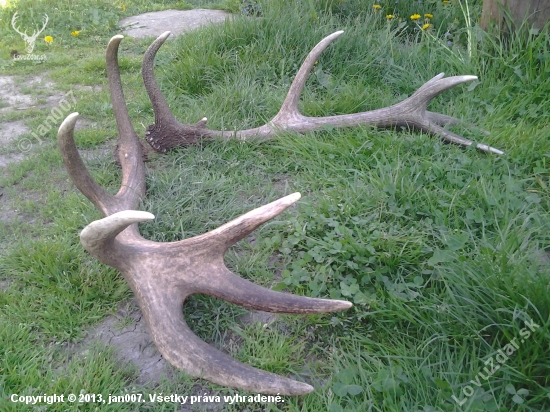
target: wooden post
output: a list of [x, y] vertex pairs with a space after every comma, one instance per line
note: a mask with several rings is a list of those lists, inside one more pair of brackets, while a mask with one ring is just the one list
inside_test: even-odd
[[529, 24], [538, 29], [542, 29], [546, 23], [550, 20], [550, 0], [484, 0], [480, 26], [483, 30], [487, 29], [493, 21], [499, 29], [506, 29], [506, 16], [508, 12], [515, 28], [519, 28], [526, 17]]

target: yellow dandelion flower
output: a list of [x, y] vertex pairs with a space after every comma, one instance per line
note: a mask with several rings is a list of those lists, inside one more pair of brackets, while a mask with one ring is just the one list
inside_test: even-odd
[[424, 17], [428, 19], [432, 19], [434, 17], [433, 14], [427, 13], [423, 15], [425, 16]]
[[53, 37], [48, 35], [49, 36], [45, 36], [44, 41], [49, 44], [51, 44], [53, 41]]
[[75, 37], [79, 36], [79, 31], [76, 30], [71, 32], [71, 36]]
[[122, 11], [125, 11], [126, 10], [126, 6], [124, 5], [121, 6]]
[[424, 24], [422, 27], [422, 30], [426, 30], [432, 27], [432, 25], [427, 23], [428, 24]]
[[443, 0], [442, 2], [444, 5], [449, 4], [449, 0]]
[[410, 16], [410, 19], [413, 20], [418, 20], [422, 17], [418, 14], [414, 14]]
[[381, 9], [381, 6], [378, 4], [374, 4], [373, 7], [376, 11], [377, 10]]
[[395, 16], [391, 14], [387, 14], [389, 15], [386, 15], [386, 18], [389, 20], [394, 18]]

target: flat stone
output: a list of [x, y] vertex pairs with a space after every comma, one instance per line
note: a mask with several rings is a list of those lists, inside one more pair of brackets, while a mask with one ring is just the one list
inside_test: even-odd
[[157, 37], [166, 31], [170, 31], [174, 37], [183, 33], [197, 29], [203, 26], [211, 24], [222, 23], [232, 15], [222, 10], [196, 9], [183, 11], [179, 10], [167, 10], [163, 11], [146, 13], [122, 19], [119, 24], [125, 34], [131, 37], [141, 38], [148, 37]]

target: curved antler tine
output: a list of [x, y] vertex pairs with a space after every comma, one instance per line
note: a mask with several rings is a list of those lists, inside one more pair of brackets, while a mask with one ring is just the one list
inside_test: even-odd
[[189, 329], [181, 312], [182, 293], [177, 288], [165, 289], [157, 295], [158, 288], [155, 282], [151, 280], [145, 293], [156, 295], [154, 299], [155, 304], [140, 304], [148, 323], [155, 344], [165, 359], [174, 366], [183, 370], [193, 376], [203, 378], [220, 385], [242, 389], [254, 393], [292, 396], [306, 394], [313, 391], [313, 387], [305, 383], [299, 382], [246, 365], [209, 345], [200, 339]]
[[487, 153], [492, 153], [502, 155], [504, 154], [504, 152], [498, 149], [492, 147], [485, 144], [480, 143], [476, 143], [476, 148], [482, 151], [489, 152]]
[[420, 99], [420, 102], [425, 106], [434, 98], [445, 91], [457, 85], [478, 79], [478, 76], [469, 75], [455, 76], [443, 79], [444, 73], [440, 73], [440, 74], [431, 79], [423, 85], [407, 99]]
[[451, 116], [429, 111], [426, 111], [426, 116], [430, 122], [432, 122], [440, 126], [451, 126], [463, 123], [463, 121], [462, 120]]
[[281, 213], [290, 206], [300, 199], [301, 194], [297, 192], [279, 199], [266, 205], [262, 206], [242, 215], [235, 219], [201, 236], [197, 236], [196, 240], [202, 237], [210, 237], [222, 247], [222, 253], [235, 243], [242, 239], [264, 223]]
[[87, 170], [77, 149], [74, 139], [74, 129], [79, 114], [75, 112], [67, 116], [61, 125], [58, 131], [58, 144], [66, 168], [71, 178], [79, 190], [106, 216], [115, 203], [115, 198], [98, 185]]
[[[442, 139], [448, 142], [458, 144], [466, 147], [470, 146], [475, 143], [458, 135], [435, 124], [429, 124], [428, 131], [438, 134], [442, 137]], [[477, 143], [476, 148], [482, 151], [501, 155], [505, 153], [498, 149], [492, 147], [485, 144]]]
[[445, 73], [443, 72], [442, 72], [433, 77], [416, 90], [416, 92], [418, 92], [424, 89], [432, 86], [436, 81], [441, 79], [444, 78]]
[[306, 81], [311, 71], [322, 52], [335, 40], [345, 32], [343, 31], [337, 31], [321, 40], [310, 52], [302, 64], [295, 77], [291, 85], [288, 93], [277, 116], [273, 120], [273, 122], [280, 120], [283, 115], [290, 115], [298, 112], [298, 103]]
[[339, 311], [345, 310], [350, 308], [354, 305], [348, 301], [327, 299], [313, 298], [275, 291], [255, 284], [234, 274], [224, 266], [221, 267], [217, 266], [214, 274], [212, 278], [196, 286], [200, 293], [205, 293], [225, 300], [247, 308], [269, 312], [279, 313], [308, 314], [315, 314]]
[[166, 31], [157, 38], [149, 47], [145, 53], [142, 64], [142, 74], [143, 82], [152, 104], [155, 117], [155, 122], [164, 121], [168, 118], [175, 120], [175, 118], [170, 110], [166, 101], [162, 94], [154, 76], [154, 61], [156, 54], [161, 46], [162, 46], [171, 33], [170, 31]]
[[119, 132], [119, 136], [117, 140], [118, 146], [118, 156], [122, 169], [122, 181], [120, 190], [115, 197], [120, 200], [117, 209], [111, 211], [111, 213], [127, 209], [133, 209], [137, 207], [141, 199], [145, 193], [145, 170], [143, 162], [143, 154], [141, 145], [130, 120], [123, 92], [121, 78], [118, 63], [118, 47], [123, 38], [123, 35], [116, 35], [111, 38], [108, 44], [106, 54], [106, 65], [112, 104], [115, 117]]
[[462, 124], [469, 128], [473, 128], [479, 131], [485, 135], [490, 135], [490, 132], [475, 125], [457, 118], [439, 113], [428, 111], [426, 111], [426, 118], [431, 122], [436, 124], [440, 126], [452, 126]]
[[119, 44], [125, 36], [119, 35], [115, 35], [109, 41], [106, 52], [106, 61], [107, 73], [109, 81], [109, 86], [111, 97], [112, 105], [121, 140], [126, 136], [130, 135], [135, 133], [129, 116], [123, 92], [122, 85], [118, 63], [118, 52]]
[[116, 236], [130, 225], [155, 219], [152, 213], [141, 211], [127, 210], [115, 213], [109, 216], [91, 223], [84, 228], [80, 235], [81, 242], [85, 249], [95, 256], [103, 256], [105, 251], [112, 249], [112, 243]]

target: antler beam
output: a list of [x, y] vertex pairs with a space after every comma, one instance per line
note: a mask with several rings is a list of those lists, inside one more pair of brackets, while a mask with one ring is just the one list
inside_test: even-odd
[[[154, 41], [146, 52], [143, 60], [142, 75], [145, 86], [153, 106], [155, 117], [155, 124], [149, 126], [146, 131], [146, 139], [155, 151], [163, 153], [174, 147], [191, 145], [202, 139], [231, 138], [246, 140], [272, 138], [280, 130], [288, 130], [303, 133], [322, 129], [327, 126], [346, 127], [361, 125], [372, 125], [378, 127], [406, 126], [418, 129], [428, 133], [441, 136], [444, 141], [465, 146], [469, 146], [475, 143], [441, 127], [461, 123], [459, 119], [426, 110], [428, 103], [435, 97], [454, 86], [477, 79], [476, 76], [467, 75], [444, 78], [444, 73], [439, 74], [420, 87], [413, 95], [401, 102], [388, 107], [371, 111], [353, 114], [322, 117], [308, 117], [301, 114], [298, 108], [298, 103], [306, 81], [319, 56], [344, 31], [338, 31], [322, 39], [310, 52], [297, 73], [279, 113], [267, 124], [253, 129], [229, 131], [210, 130], [206, 127], [207, 119], [203, 119], [194, 125], [181, 124], [172, 114], [155, 80], [153, 67], [156, 54], [171, 32], [165, 32]], [[484, 144], [475, 144], [479, 150], [500, 154], [504, 152]]]
[[174, 366], [193, 376], [207, 379], [218, 384], [263, 394], [299, 395], [312, 392], [312, 386], [254, 368], [243, 364], [203, 342], [189, 329], [182, 314], [182, 305], [188, 296], [195, 293], [209, 294], [245, 307], [271, 312], [307, 314], [339, 311], [352, 307], [351, 302], [302, 297], [274, 291], [256, 285], [233, 274], [224, 264], [224, 254], [229, 247], [249, 234], [262, 224], [281, 213], [300, 198], [300, 193], [295, 193], [251, 211], [208, 233], [178, 242], [160, 243], [144, 239], [139, 233], [137, 223], [154, 219], [153, 214], [135, 210], [145, 194], [145, 173], [140, 142], [131, 124], [123, 93], [117, 58], [119, 44], [123, 37], [119, 35], [112, 38], [107, 48], [106, 59], [113, 109], [119, 132], [118, 145], [118, 156], [122, 169], [122, 186], [116, 195], [109, 194], [97, 184], [86, 169], [74, 142], [74, 130], [78, 113], [70, 114], [61, 125], [58, 134], [59, 147], [69, 175], [77, 187], [102, 213], [105, 217], [88, 225], [80, 234], [81, 242], [87, 251], [102, 262], [119, 270], [132, 288], [147, 324], [152, 338], [163, 357]]

